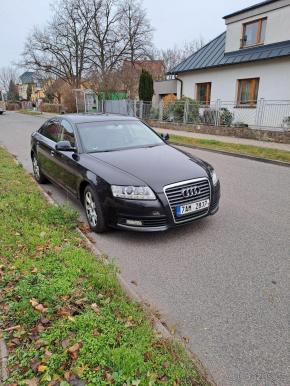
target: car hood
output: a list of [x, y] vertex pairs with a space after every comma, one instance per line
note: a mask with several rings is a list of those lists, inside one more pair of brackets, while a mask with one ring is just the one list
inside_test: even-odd
[[207, 177], [208, 175], [205, 169], [207, 164], [200, 160], [182, 151], [165, 144], [163, 145], [145, 148], [132, 149], [128, 149], [117, 151], [97, 153], [91, 153], [90, 155], [99, 160], [108, 164], [141, 180], [157, 192], [162, 192], [165, 185], [186, 180], [203, 177]]

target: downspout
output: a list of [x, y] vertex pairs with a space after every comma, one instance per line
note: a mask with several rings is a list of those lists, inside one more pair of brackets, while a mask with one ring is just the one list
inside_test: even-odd
[[180, 98], [184, 97], [183, 96], [183, 81], [179, 78], [177, 77], [179, 76], [175, 75], [175, 79], [180, 82], [181, 86], [180, 89]]

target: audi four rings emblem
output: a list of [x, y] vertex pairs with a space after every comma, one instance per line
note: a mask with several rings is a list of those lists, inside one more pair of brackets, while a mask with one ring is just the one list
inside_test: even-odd
[[198, 195], [200, 192], [200, 188], [198, 187], [191, 187], [187, 188], [184, 188], [182, 191], [182, 195], [185, 197], [192, 197]]

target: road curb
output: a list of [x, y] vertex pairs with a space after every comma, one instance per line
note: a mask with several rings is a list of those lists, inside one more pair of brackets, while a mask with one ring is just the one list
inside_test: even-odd
[[258, 157], [248, 155], [224, 151], [222, 150], [211, 149], [187, 144], [183, 144], [176, 142], [172, 141], [168, 141], [171, 145], [184, 147], [205, 151], [207, 151], [224, 155], [247, 159], [260, 162], [272, 164], [280, 166], [289, 167], [290, 167], [290, 163], [284, 162], [285, 161], [274, 160]]

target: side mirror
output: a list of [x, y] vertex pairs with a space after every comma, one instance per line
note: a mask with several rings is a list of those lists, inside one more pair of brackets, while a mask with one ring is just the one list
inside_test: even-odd
[[70, 142], [65, 140], [66, 141], [60, 141], [56, 143], [55, 149], [59, 151], [75, 151], [76, 149], [76, 148], [72, 146]]

